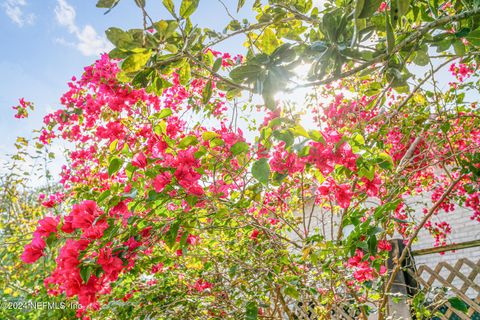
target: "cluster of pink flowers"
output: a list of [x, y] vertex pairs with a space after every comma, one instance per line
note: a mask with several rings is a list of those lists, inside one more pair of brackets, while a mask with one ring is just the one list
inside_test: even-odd
[[23, 98], [22, 97], [19, 101], [19, 105], [11, 107], [17, 112], [14, 116], [14, 117], [19, 119], [23, 118], [27, 118], [29, 114], [28, 111], [29, 110], [33, 110], [33, 103], [27, 101]]
[[27, 244], [24, 249], [21, 259], [26, 263], [33, 263], [37, 261], [41, 256], [43, 256], [46, 245], [45, 239], [47, 239], [52, 233], [56, 234], [58, 225], [58, 219], [51, 217], [45, 217], [44, 219], [40, 220], [36, 229], [33, 234], [33, 239], [30, 244]]
[[243, 55], [239, 54], [233, 56], [229, 53], [225, 52], [224, 53], [208, 48], [207, 53], [208, 51], [212, 53], [214, 57], [223, 59], [222, 60], [222, 66], [225, 67], [230, 67], [237, 64], [241, 64], [244, 60], [244, 59]]
[[466, 201], [465, 200], [465, 205], [473, 210], [473, 214], [470, 219], [480, 222], [480, 194], [479, 192], [475, 192], [473, 193], [468, 195]]
[[350, 145], [342, 140], [342, 135], [333, 129], [327, 129], [321, 132], [325, 141], [310, 143], [310, 153], [307, 159], [309, 162], [314, 164], [325, 176], [330, 174], [336, 165], [342, 165], [346, 168], [352, 171], [356, 171], [356, 160], [358, 156], [352, 152], [352, 149]]
[[351, 199], [353, 195], [350, 184], [338, 184], [330, 177], [320, 185], [317, 190], [317, 202], [320, 203], [322, 199], [326, 197], [331, 201], [336, 201], [341, 208], [345, 209], [350, 206]]
[[453, 76], [454, 75], [457, 79], [458, 81], [463, 82], [464, 80], [472, 75], [474, 71], [474, 69], [466, 64], [462, 63], [457, 64], [453, 63], [452, 65], [451, 63], [449, 70]]
[[348, 259], [347, 266], [353, 269], [353, 276], [357, 281], [361, 283], [366, 281], [370, 281], [376, 278], [377, 274], [382, 275], [386, 273], [387, 269], [384, 265], [381, 265], [378, 272], [373, 268], [371, 266], [370, 262], [376, 259], [372, 256], [366, 257], [363, 251], [359, 249], [357, 249], [354, 256]]
[[202, 279], [198, 279], [193, 286], [194, 289], [199, 292], [203, 292], [204, 291], [212, 288], [213, 286], [213, 284], [206, 281]]
[[269, 163], [272, 171], [277, 172], [280, 174], [285, 174], [292, 175], [295, 173], [304, 171], [305, 165], [305, 159], [298, 157], [298, 155], [285, 149], [285, 144], [286, 143], [282, 142], [275, 147], [271, 159]]
[[63, 192], [58, 192], [48, 196], [48, 197], [44, 194], [43, 193], [39, 195], [39, 200], [44, 207], [48, 208], [52, 208], [59, 204], [63, 202], [65, 195]]
[[425, 227], [432, 235], [435, 239], [434, 247], [443, 246], [447, 245], [447, 238], [448, 236], [452, 231], [450, 224], [445, 221], [437, 222], [436, 221], [433, 225], [429, 220], [425, 225]]

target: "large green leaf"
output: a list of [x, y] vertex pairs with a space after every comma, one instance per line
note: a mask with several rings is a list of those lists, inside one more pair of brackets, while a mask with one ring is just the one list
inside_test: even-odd
[[475, 46], [480, 47], [480, 29], [477, 29], [471, 32], [465, 37], [471, 44]]
[[230, 72], [230, 76], [234, 82], [242, 82], [246, 80], [252, 81], [252, 80], [256, 79], [262, 70], [260, 66], [256, 65], [246, 64], [247, 65], [240, 66], [234, 69]]
[[398, 17], [400, 17], [404, 15], [408, 12], [410, 5], [410, 0], [395, 0], [398, 12], [397, 13]]
[[286, 295], [290, 296], [291, 297], [296, 300], [298, 300], [300, 297], [300, 295], [297, 289], [291, 286], [286, 286], [284, 290]]
[[394, 165], [393, 161], [390, 155], [384, 152], [382, 152], [378, 154], [377, 159], [377, 163], [381, 168], [389, 170], [392, 170]]
[[183, 18], [187, 18], [194, 13], [197, 8], [199, 4], [199, 0], [183, 0], [181, 4], [180, 11], [180, 16]]
[[187, 148], [188, 146], [193, 145], [198, 143], [198, 140], [196, 136], [192, 135], [191, 135], [182, 139], [178, 144], [178, 148], [183, 149]]
[[355, 12], [357, 18], [362, 19], [371, 17], [379, 8], [382, 2], [382, 0], [363, 0], [363, 4], [361, 0], [358, 0]]
[[174, 7], [174, 5], [173, 0], [162, 0], [162, 2], [165, 8], [173, 15], [175, 14]]
[[242, 141], [240, 141], [236, 143], [230, 148], [230, 150], [234, 156], [244, 152], [248, 151], [249, 147], [248, 143]]
[[87, 267], [82, 267], [80, 270], [80, 274], [81, 278], [85, 284], [86, 283], [89, 281], [89, 280], [92, 273], [92, 268], [89, 266], [85, 266]]
[[448, 299], [449, 302], [452, 307], [465, 313], [468, 311], [468, 305], [462, 300], [457, 297], [453, 297]]
[[182, 85], [187, 85], [191, 77], [191, 67], [189, 63], [188, 62], [180, 69], [179, 74], [179, 80]]
[[254, 163], [252, 167], [252, 175], [259, 181], [264, 184], [267, 184], [270, 174], [270, 167], [267, 159], [265, 158], [261, 158]]
[[113, 27], [111, 27], [105, 31], [108, 40], [118, 48], [121, 49], [129, 49], [132, 47], [133, 37], [128, 33], [124, 31], [119, 28]]
[[172, 110], [169, 108], [165, 108], [161, 110], [157, 117], [158, 119], [162, 119], [167, 117], [171, 115], [172, 115]]
[[128, 73], [136, 72], [137, 71], [144, 67], [148, 60], [150, 59], [151, 55], [150, 51], [146, 51], [148, 52], [140, 53], [135, 53], [131, 55], [124, 60], [122, 64], [122, 70]]
[[281, 43], [276, 34], [272, 28], [266, 28], [259, 37], [256, 44], [262, 51], [263, 52], [267, 54], [272, 54], [275, 50]]
[[202, 94], [202, 102], [203, 104], [207, 104], [209, 101], [212, 95], [212, 80], [209, 80], [203, 89]]
[[391, 22], [390, 21], [388, 14], [386, 14], [385, 17], [386, 28], [387, 48], [387, 52], [390, 53], [391, 53], [394, 47], [395, 43], [395, 38]]
[[251, 301], [247, 303], [246, 307], [245, 320], [257, 320], [259, 310], [257, 304], [253, 301]]
[[171, 248], [175, 244], [180, 226], [180, 222], [178, 221], [177, 221], [172, 224], [169, 227], [168, 231], [166, 235], [166, 242], [167, 246]]
[[116, 158], [111, 159], [108, 168], [108, 173], [110, 176], [117, 172], [120, 168], [123, 162], [120, 158], [114, 157]]

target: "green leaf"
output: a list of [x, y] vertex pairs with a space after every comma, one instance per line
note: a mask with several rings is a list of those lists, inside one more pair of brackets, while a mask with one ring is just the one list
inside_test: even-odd
[[148, 51], [144, 53], [135, 53], [131, 55], [123, 61], [122, 66], [122, 70], [128, 73], [136, 72], [137, 71], [144, 67], [148, 60], [150, 59], [151, 55], [150, 51]]
[[213, 138], [215, 139], [210, 140], [210, 146], [211, 148], [215, 148], [215, 147], [224, 145], [225, 143], [222, 139], [218, 138]]
[[248, 143], [241, 141], [240, 141], [236, 143], [230, 148], [230, 150], [234, 156], [239, 155], [237, 154], [243, 153], [248, 151], [249, 147]]
[[96, 203], [100, 203], [104, 200], [109, 196], [110, 196], [111, 192], [111, 191], [112, 190], [108, 189], [104, 191], [99, 195], [99, 196], [96, 201], [98, 202]]
[[360, 134], [358, 133], [354, 133], [352, 136], [352, 140], [356, 142], [359, 145], [363, 145], [361, 146], [365, 145], [365, 141], [364, 137]]
[[245, 320], [257, 320], [258, 314], [258, 308], [257, 304], [253, 301], [251, 301], [247, 303], [246, 307]]
[[198, 143], [198, 140], [196, 136], [191, 135], [184, 138], [179, 142], [178, 147], [178, 148], [183, 149], [187, 148], [188, 146], [193, 145]]
[[111, 159], [108, 168], [108, 172], [109, 176], [110, 176], [117, 172], [120, 168], [123, 162], [120, 158], [119, 158], [116, 157]]
[[358, 18], [362, 12], [365, 4], [366, 0], [356, 0], [355, 5], [355, 18]]
[[465, 37], [471, 44], [475, 46], [480, 47], [480, 29], [477, 29], [471, 32]]
[[396, 1], [397, 13], [398, 17], [404, 16], [408, 11], [410, 6], [410, 0], [394, 0]]
[[325, 144], [325, 141], [323, 135], [318, 131], [314, 130], [310, 130], [308, 133], [310, 138], [315, 141], [318, 142], [322, 142], [320, 143]]
[[162, 119], [167, 117], [171, 115], [172, 115], [172, 110], [169, 108], [165, 108], [161, 110], [157, 117], [158, 119]]
[[284, 290], [285, 294], [295, 299], [296, 300], [298, 300], [300, 296], [299, 293], [296, 288], [295, 288], [291, 286], [286, 286]]
[[267, 185], [270, 174], [270, 167], [266, 158], [261, 158], [254, 163], [252, 167], [252, 175], [260, 182]]
[[109, 28], [105, 31], [108, 40], [118, 48], [121, 49], [130, 49], [132, 45], [133, 39], [131, 35], [119, 28], [113, 27]]
[[164, 6], [170, 13], [170, 14], [175, 15], [175, 12], [173, 0], [162, 0], [162, 2]]
[[468, 311], [468, 305], [462, 300], [457, 297], [451, 297], [453, 298], [449, 298], [448, 301], [452, 307], [465, 313]]
[[278, 140], [285, 142], [285, 145], [287, 148], [293, 144], [295, 138], [292, 132], [287, 130], [276, 130], [274, 131], [273, 132], [273, 136]]
[[390, 21], [388, 14], [386, 14], [385, 17], [386, 28], [387, 42], [387, 52], [390, 53], [391, 53], [394, 47], [395, 43], [395, 39], [391, 22]]
[[118, 145], [118, 139], [114, 140], [109, 146], [109, 149], [110, 153], [114, 153], [115, 152]]
[[296, 136], [302, 136], [306, 138], [310, 138], [309, 134], [308, 133], [301, 125], [298, 124], [293, 127], [294, 128], [289, 128], [290, 132], [291, 132]]
[[246, 1], [247, 0], [238, 0], [237, 11], [238, 13], [240, 10], [244, 5]]
[[369, 237], [367, 244], [368, 244], [368, 248], [369, 252], [373, 255], [375, 255], [377, 251], [377, 246], [378, 242], [376, 237], [377, 236], [373, 235]]
[[91, 275], [92, 271], [90, 266], [86, 267], [82, 267], [80, 270], [80, 274], [81, 278], [84, 282], [84, 283], [88, 283], [88, 281]]
[[392, 159], [390, 155], [384, 152], [383, 152], [379, 154], [377, 158], [377, 162], [380, 167], [384, 169], [390, 170], [393, 169], [394, 164]]
[[275, 50], [281, 43], [276, 34], [271, 28], [266, 28], [259, 38], [257, 42], [257, 44], [264, 53], [268, 54], [272, 54]]
[[379, 8], [382, 2], [382, 0], [365, 0], [361, 10], [359, 13], [356, 8], [356, 14], [358, 19], [368, 18], [372, 16]]
[[202, 139], [206, 141], [209, 141], [219, 137], [221, 136], [217, 133], [212, 131], [207, 131], [202, 133]]
[[217, 58], [214, 63], [212, 68], [213, 72], [218, 72], [220, 68], [222, 65], [222, 58]]
[[189, 63], [187, 63], [180, 69], [179, 76], [179, 80], [182, 85], [187, 85], [191, 77], [191, 68]]
[[415, 57], [413, 61], [416, 65], [421, 66], [425, 66], [429, 64], [430, 59], [427, 52], [421, 51], [417, 51], [415, 55]]
[[324, 32], [329, 40], [332, 42], [336, 42], [337, 38], [337, 25], [336, 20], [333, 12], [328, 12], [323, 15], [322, 20], [322, 31], [325, 30]]
[[[171, 87], [172, 85], [171, 83], [161, 77], [155, 77], [157, 78], [153, 81], [154, 91], [158, 96], [162, 95], [164, 89]], [[137, 76], [142, 73], [143, 72], [139, 72], [137, 75]]]
[[166, 235], [166, 244], [171, 248], [175, 244], [180, 226], [180, 222], [178, 221], [170, 225], [169, 229]]
[[251, 82], [257, 79], [259, 74], [262, 70], [260, 66], [256, 65], [247, 64], [247, 65], [240, 66], [232, 70], [229, 74], [233, 81], [238, 82], [242, 82], [246, 80], [250, 81]]
[[209, 101], [212, 95], [212, 80], [209, 80], [203, 89], [202, 94], [202, 102], [203, 104], [207, 104]]
[[180, 11], [180, 15], [181, 17], [186, 19], [187, 18], [192, 14], [194, 13], [197, 8], [199, 4], [199, 0], [183, 0], [181, 4]]
[[96, 6], [98, 8], [111, 8], [115, 6], [120, 0], [98, 0]]
[[453, 42], [453, 44], [454, 50], [456, 55], [460, 57], [464, 55], [465, 53], [465, 46], [461, 40], [459, 39], [458, 39]]

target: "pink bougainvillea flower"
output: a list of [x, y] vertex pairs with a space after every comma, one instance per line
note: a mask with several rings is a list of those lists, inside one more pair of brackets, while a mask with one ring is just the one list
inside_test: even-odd
[[30, 264], [36, 262], [42, 255], [43, 257], [43, 250], [45, 249], [46, 245], [45, 241], [40, 237], [36, 236], [38, 237], [34, 237], [31, 243], [25, 246], [24, 251], [21, 257], [22, 261], [23, 261]]
[[58, 218], [49, 217], [45, 217], [45, 218], [40, 220], [39, 222], [39, 226], [37, 228], [34, 233], [34, 237], [46, 237], [50, 236], [51, 233], [56, 233], [57, 231], [58, 222]]
[[381, 251], [390, 251], [392, 250], [392, 246], [390, 242], [386, 240], [379, 240], [378, 243], [378, 250]]
[[153, 181], [152, 185], [153, 185], [155, 191], [160, 193], [161, 192], [164, 190], [165, 186], [169, 184], [170, 183], [172, 178], [172, 174], [168, 171], [166, 171], [162, 173], [158, 175], [157, 175]]
[[194, 287], [198, 292], [202, 292], [208, 289], [213, 288], [213, 284], [210, 283], [202, 279], [198, 279], [194, 285]]
[[132, 159], [132, 165], [139, 168], [145, 168], [147, 165], [147, 159], [144, 153], [138, 153], [134, 155]]

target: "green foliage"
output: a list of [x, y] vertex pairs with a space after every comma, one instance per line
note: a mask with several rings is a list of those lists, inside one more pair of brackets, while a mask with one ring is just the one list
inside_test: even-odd
[[[187, 18], [194, 13], [197, 8], [199, 4], [200, 0], [182, 0], [182, 2], [180, 8], [180, 16], [183, 18]], [[167, 8], [169, 8], [174, 7], [169, 5]]]
[[252, 165], [252, 175], [260, 182], [264, 184], [267, 184], [270, 176], [270, 167], [266, 158], [262, 158], [258, 160]]

